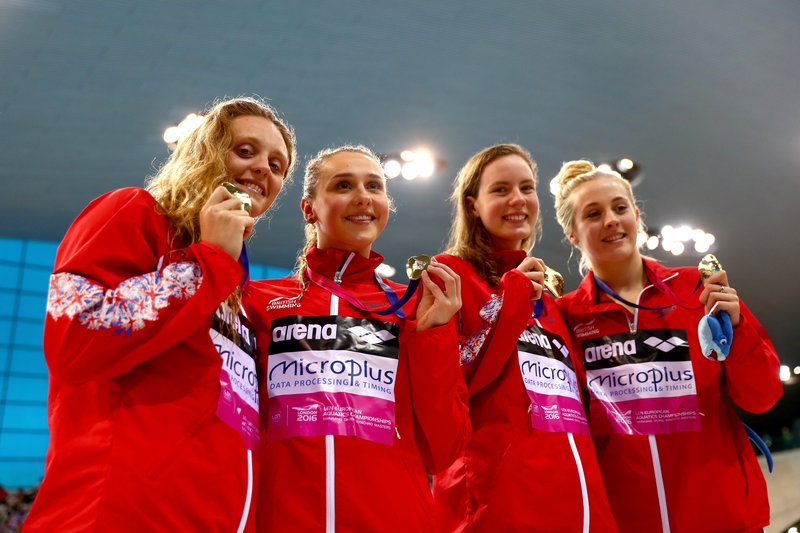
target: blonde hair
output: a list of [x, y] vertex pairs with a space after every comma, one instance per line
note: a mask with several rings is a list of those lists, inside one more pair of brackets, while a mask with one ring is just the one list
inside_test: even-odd
[[[200, 241], [199, 213], [215, 188], [226, 179], [226, 156], [233, 144], [232, 122], [235, 118], [243, 116], [256, 116], [266, 118], [277, 127], [286, 145], [288, 156], [288, 163], [284, 183], [289, 183], [296, 158], [296, 143], [292, 128], [280, 118], [274, 108], [262, 100], [249, 97], [240, 97], [231, 99], [215, 101], [205, 113], [201, 124], [178, 143], [175, 150], [156, 174], [146, 181], [146, 189], [156, 200], [160, 209], [170, 220], [175, 230], [170, 246], [176, 242], [187, 246]], [[226, 300], [225, 304], [235, 313], [240, 309], [241, 292], [238, 287]], [[236, 334], [231, 327], [231, 334]]]
[[207, 110], [200, 125], [178, 143], [175, 150], [156, 174], [147, 181], [146, 188], [156, 200], [175, 228], [174, 241], [192, 244], [200, 241], [199, 212], [215, 188], [225, 180], [226, 170], [225, 158], [233, 143], [232, 121], [239, 116], [259, 116], [267, 119], [277, 127], [285, 142], [289, 159], [284, 182], [289, 183], [296, 158], [296, 144], [292, 128], [278, 116], [277, 111], [267, 103], [255, 98], [241, 97], [225, 100], [218, 100]]
[[[455, 217], [450, 230], [447, 253], [457, 256], [470, 262], [481, 277], [492, 285], [498, 285], [500, 278], [496, 262], [491, 260], [489, 255], [492, 251], [491, 237], [480, 218], [472, 215], [469, 197], [477, 198], [479, 191], [481, 178], [486, 167], [499, 158], [512, 155], [519, 156], [526, 162], [533, 174], [534, 182], [538, 182], [536, 164], [529, 152], [517, 144], [498, 144], [486, 148], [473, 155], [459, 171], [454, 181], [454, 189], [450, 199], [454, 203]], [[523, 241], [521, 246], [526, 252], [530, 250], [541, 233], [542, 221], [538, 216], [533, 233]]]
[[[379, 156], [366, 146], [362, 145], [347, 145], [323, 149], [306, 162], [302, 198], [310, 202], [314, 200], [324, 164], [331, 157], [340, 153], [356, 153], [364, 155], [376, 161], [380, 167], [381, 163]], [[308, 265], [306, 255], [309, 250], [318, 243], [316, 228], [312, 222], [307, 220], [304, 230], [305, 236], [305, 243], [298, 255], [296, 261], [296, 275], [301, 284], [305, 284], [305, 271]], [[391, 199], [389, 197], [390, 209], [393, 210]]]
[[[559, 189], [555, 197], [556, 218], [564, 233], [568, 237], [575, 232], [575, 207], [570, 199], [571, 195], [576, 188], [585, 183], [603, 178], [615, 180], [623, 186], [633, 207], [636, 207], [636, 200], [630, 183], [617, 172], [598, 168], [589, 160], [575, 160], [563, 163], [559, 172], [556, 176], [559, 185]], [[585, 274], [592, 266], [580, 246], [572, 244], [581, 252], [579, 264], [580, 274]], [[645, 231], [642, 215], [640, 211], [638, 226], [639, 233]]]

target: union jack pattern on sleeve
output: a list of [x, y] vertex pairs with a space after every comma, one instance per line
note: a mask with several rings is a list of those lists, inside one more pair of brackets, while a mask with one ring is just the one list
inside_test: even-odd
[[202, 282], [202, 271], [195, 262], [179, 262], [168, 265], [162, 272], [153, 272], [127, 279], [118, 285], [116, 289], [107, 291], [100, 285], [84, 277], [66, 272], [51, 275], [48, 296], [47, 311], [55, 320], [65, 315], [71, 319], [77, 315], [79, 322], [89, 329], [112, 329], [129, 334], [133, 331], [143, 328], [148, 321], [152, 322], [158, 319], [158, 310], [166, 307], [171, 298], [182, 300], [187, 299], [194, 295]]
[[481, 329], [469, 338], [461, 337], [459, 339], [460, 363], [462, 366], [469, 365], [476, 359], [485, 341], [492, 326], [496, 320], [503, 303], [503, 297], [493, 294], [487, 302], [481, 309], [479, 313], [486, 323]]

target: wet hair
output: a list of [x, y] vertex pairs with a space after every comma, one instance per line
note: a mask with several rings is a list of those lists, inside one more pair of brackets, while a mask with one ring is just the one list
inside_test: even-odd
[[[636, 208], [636, 202], [630, 182], [626, 180], [617, 172], [598, 168], [589, 160], [575, 160], [564, 163], [556, 177], [560, 188], [555, 196], [556, 219], [567, 237], [575, 232], [575, 207], [570, 197], [574, 190], [585, 183], [599, 179], [612, 179], [621, 184], [625, 190], [632, 206]], [[579, 267], [581, 274], [585, 274], [590, 268], [591, 264], [579, 246], [573, 244], [581, 253]], [[643, 217], [640, 211], [638, 231], [644, 231]]]
[[[483, 149], [472, 156], [459, 171], [454, 181], [454, 189], [450, 198], [454, 206], [454, 222], [450, 230], [447, 252], [466, 260], [474, 267], [480, 276], [492, 285], [498, 285], [500, 278], [497, 265], [489, 256], [492, 251], [491, 236], [480, 218], [473, 215], [469, 197], [477, 198], [483, 173], [488, 165], [500, 158], [513, 155], [520, 157], [527, 163], [537, 183], [537, 165], [527, 150], [516, 144], [498, 144]], [[522, 249], [529, 251], [541, 233], [541, 219], [537, 217], [533, 233], [522, 242]]]
[[[302, 198], [310, 202], [315, 198], [323, 166], [332, 156], [342, 153], [354, 153], [364, 155], [372, 159], [381, 167], [380, 157], [365, 145], [348, 145], [322, 149], [306, 163], [303, 183]], [[308, 265], [306, 255], [309, 250], [318, 243], [317, 231], [313, 223], [306, 221], [304, 230], [305, 234], [305, 243], [298, 255], [296, 261], [296, 267], [297, 277], [301, 284], [305, 284], [305, 271]], [[393, 209], [390, 197], [390, 209]]]
[[249, 97], [240, 97], [231, 99], [215, 101], [207, 110], [200, 125], [179, 142], [174, 151], [156, 174], [147, 181], [146, 188], [157, 201], [161, 209], [170, 219], [176, 231], [174, 240], [192, 245], [200, 240], [199, 212], [214, 190], [224, 181], [226, 173], [226, 156], [233, 144], [232, 124], [234, 119], [243, 116], [254, 116], [266, 118], [277, 127], [286, 144], [288, 161], [284, 183], [289, 183], [296, 158], [296, 145], [293, 130], [278, 114], [274, 108], [262, 100]]

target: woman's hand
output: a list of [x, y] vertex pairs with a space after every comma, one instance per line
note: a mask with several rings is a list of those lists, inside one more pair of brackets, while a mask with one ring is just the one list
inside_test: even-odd
[[540, 299], [542, 294], [544, 281], [544, 273], [546, 269], [545, 264], [542, 260], [534, 257], [527, 257], [515, 268], [524, 274], [530, 281], [533, 287], [534, 291], [531, 297], [532, 300], [536, 300]]
[[199, 215], [200, 229], [200, 240], [214, 244], [220, 247], [235, 259], [239, 259], [243, 240], [249, 236], [256, 221], [247, 212], [242, 209], [242, 202], [223, 187], [219, 186], [213, 192], [201, 210]]
[[739, 324], [740, 316], [740, 306], [737, 291], [728, 285], [727, 273], [723, 270], [713, 273], [706, 281], [704, 288], [699, 297], [700, 301], [704, 304], [706, 313], [711, 312], [712, 308], [716, 307], [715, 313], [721, 311], [727, 311], [731, 320], [731, 324], [735, 327]]
[[[460, 276], [445, 264], [439, 262], [434, 259], [428, 267], [422, 274], [423, 294], [418, 305], [416, 314], [417, 318], [417, 330], [421, 331], [446, 324], [461, 307], [461, 285]], [[431, 277], [437, 278], [444, 287], [443, 291]]]

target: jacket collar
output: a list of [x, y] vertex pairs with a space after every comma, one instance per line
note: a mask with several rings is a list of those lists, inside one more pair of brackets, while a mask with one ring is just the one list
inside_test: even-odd
[[[335, 275], [345, 263], [351, 255], [351, 252], [332, 248], [320, 249], [312, 246], [306, 254], [308, 265], [314, 272], [333, 280]], [[374, 271], [384, 260], [383, 256], [372, 250], [368, 259], [356, 253], [352, 253], [352, 257], [346, 267], [342, 275], [342, 282], [361, 282], [374, 280]]]
[[525, 258], [528, 253], [524, 250], [501, 250], [491, 252], [488, 256], [496, 265], [497, 274], [500, 276], [519, 265]]

